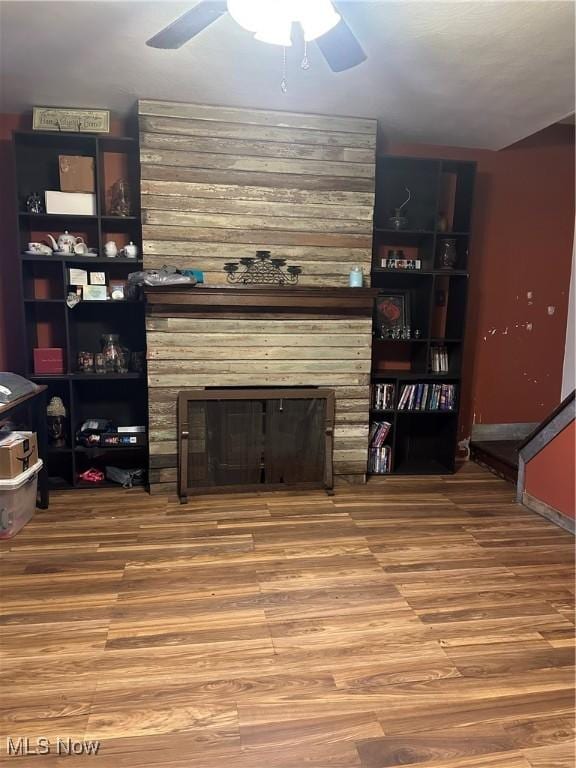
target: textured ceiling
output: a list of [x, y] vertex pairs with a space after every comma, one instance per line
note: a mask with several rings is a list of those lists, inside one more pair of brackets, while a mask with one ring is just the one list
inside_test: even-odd
[[39, 105], [102, 107], [125, 113], [139, 97], [217, 104], [376, 117], [388, 139], [496, 149], [508, 145], [574, 112], [574, 3], [551, 0], [523, 2], [347, 2], [346, 16], [368, 54], [368, 61], [347, 73], [331, 73], [314, 44], [311, 48], [312, 69], [301, 71], [296, 50], [288, 50], [288, 94], [280, 92], [282, 49], [257, 42], [226, 15], [178, 51], [161, 51], [145, 47], [145, 40], [194, 4], [166, 2], [21, 2], [0, 2], [2, 111], [18, 111]]

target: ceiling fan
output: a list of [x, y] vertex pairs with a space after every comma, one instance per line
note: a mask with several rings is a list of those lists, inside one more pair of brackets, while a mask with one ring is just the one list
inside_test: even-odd
[[330, 0], [201, 0], [195, 6], [147, 41], [147, 46], [163, 49], [178, 49], [228, 12], [243, 27], [254, 33], [256, 39], [287, 47], [291, 45], [292, 23], [299, 23], [306, 43], [314, 39], [332, 71], [339, 72], [352, 68], [366, 60], [366, 54], [342, 15], [341, 8], [342, 3], [334, 3]]

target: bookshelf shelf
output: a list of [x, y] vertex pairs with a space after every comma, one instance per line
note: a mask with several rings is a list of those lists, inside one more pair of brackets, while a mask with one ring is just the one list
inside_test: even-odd
[[63, 262], [74, 265], [81, 264], [93, 265], [96, 264], [107, 264], [111, 266], [119, 264], [142, 264], [142, 259], [125, 258], [117, 257], [112, 258], [99, 256], [60, 255], [60, 254], [45, 256], [22, 253], [20, 258], [24, 261], [38, 263]]
[[88, 220], [93, 221], [98, 219], [98, 215], [81, 214], [33, 213], [32, 212], [20, 211], [18, 215], [22, 219], [29, 219], [39, 221], [47, 220], [48, 221], [53, 221], [66, 219], [75, 221], [76, 223], [81, 222], [84, 220]]
[[400, 229], [381, 227], [376, 226], [373, 231], [379, 234], [385, 234], [417, 236], [429, 236], [435, 234], [435, 230], [420, 230]]
[[[382, 296], [403, 296], [405, 318], [404, 324], [420, 331], [419, 339], [388, 339], [380, 335], [380, 326], [374, 331], [373, 346], [371, 427], [385, 420], [391, 424], [385, 441], [390, 447], [389, 475], [446, 474], [454, 472], [460, 400], [461, 369], [468, 290], [470, 230], [476, 163], [428, 158], [385, 156], [377, 160], [372, 272], [372, 286], [378, 288]], [[437, 394], [439, 384], [443, 408], [399, 408], [401, 394], [407, 388], [414, 391], [414, 399], [428, 397], [434, 386]], [[409, 221], [406, 229], [396, 230], [389, 226], [389, 216], [406, 198], [405, 187], [411, 189], [411, 199], [403, 212]], [[393, 386], [393, 400], [386, 411], [374, 407], [377, 388], [383, 385]], [[441, 250], [449, 239], [454, 240], [455, 261], [450, 269], [442, 267]], [[411, 260], [420, 269], [402, 269], [383, 266], [391, 258]]]
[[372, 267], [372, 273], [375, 274], [381, 273], [391, 275], [399, 275], [420, 276], [424, 275], [429, 276], [462, 276], [466, 277], [470, 274], [465, 270], [453, 269], [449, 270], [445, 269], [396, 269], [380, 267]]
[[111, 452], [142, 451], [146, 451], [147, 447], [143, 445], [128, 445], [100, 446], [96, 445], [91, 447], [83, 446], [77, 446], [74, 448], [74, 452], [91, 455]]

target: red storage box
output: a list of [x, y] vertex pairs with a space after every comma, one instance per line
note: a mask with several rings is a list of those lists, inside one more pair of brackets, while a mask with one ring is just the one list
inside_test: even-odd
[[33, 354], [34, 356], [34, 371], [36, 375], [49, 374], [64, 374], [64, 352], [63, 348], [34, 348]]

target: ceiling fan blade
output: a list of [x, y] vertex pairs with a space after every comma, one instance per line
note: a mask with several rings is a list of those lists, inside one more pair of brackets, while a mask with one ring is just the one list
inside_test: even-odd
[[340, 72], [354, 67], [366, 60], [367, 56], [354, 34], [344, 19], [340, 8], [338, 8], [341, 18], [335, 26], [322, 36], [316, 39], [317, 43], [329, 66], [335, 72]]
[[178, 49], [187, 42], [227, 12], [227, 2], [218, 0], [201, 0], [198, 4], [148, 40], [145, 44], [151, 47], [163, 49]]

